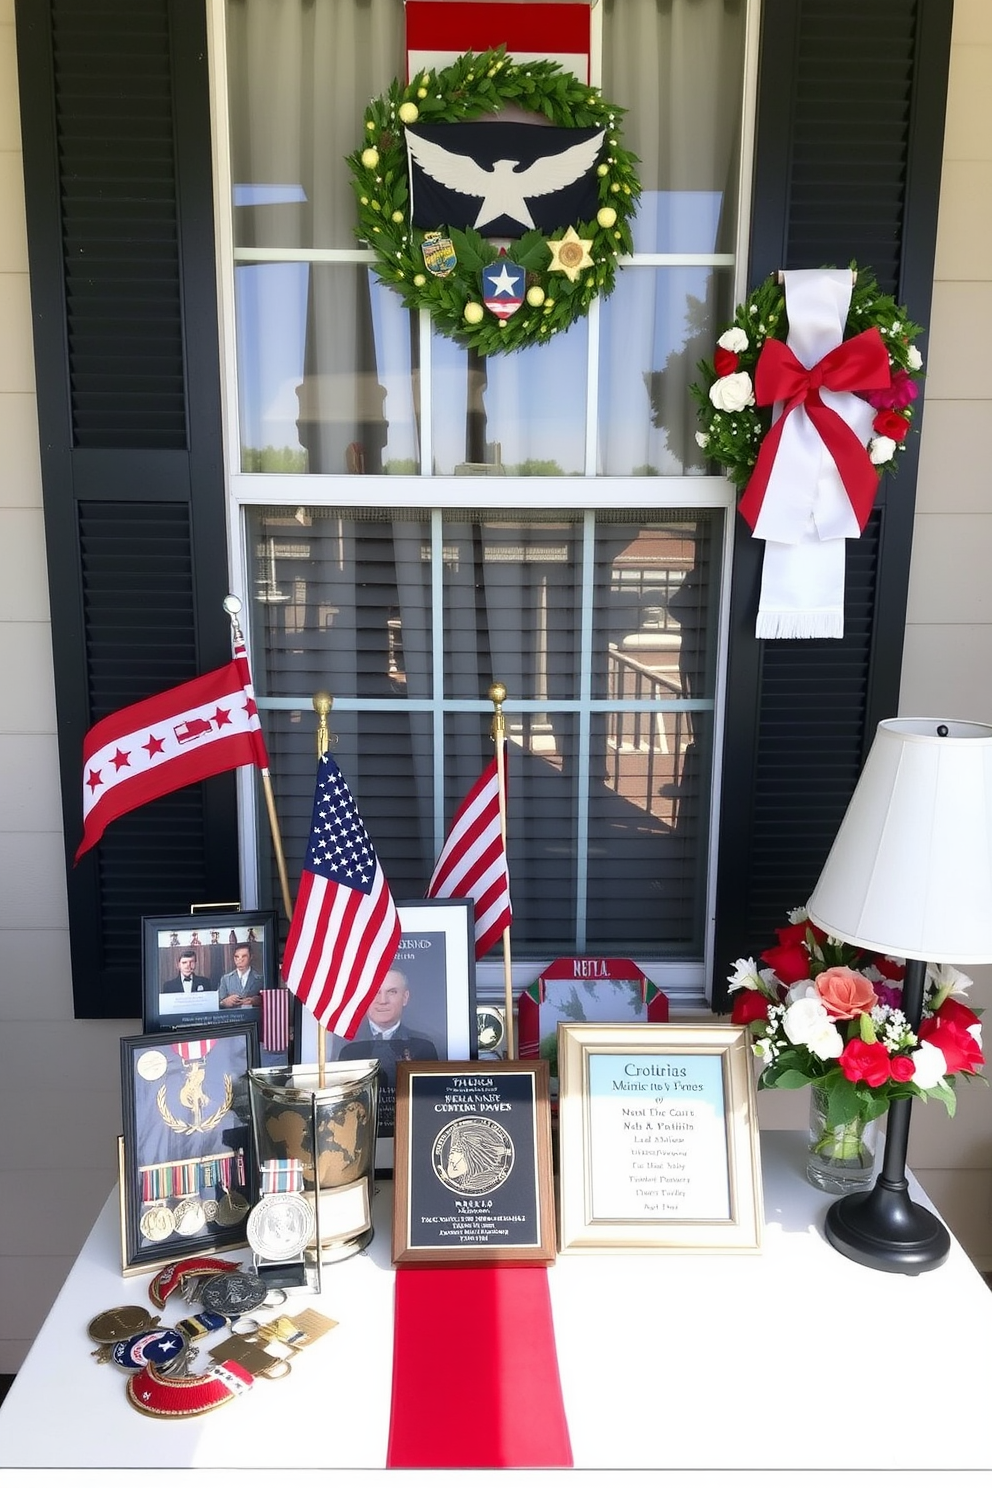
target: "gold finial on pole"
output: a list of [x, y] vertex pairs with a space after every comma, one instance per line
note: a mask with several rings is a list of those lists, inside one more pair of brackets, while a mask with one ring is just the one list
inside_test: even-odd
[[316, 745], [318, 759], [327, 753], [330, 746], [331, 737], [329, 733], [327, 720], [334, 703], [333, 696], [327, 692], [322, 690], [313, 695], [312, 704], [318, 716], [318, 723]]
[[[490, 736], [495, 748], [499, 797], [500, 822], [504, 854], [507, 850], [506, 780], [505, 775], [505, 743], [506, 727], [502, 706], [507, 696], [507, 688], [500, 682], [493, 682], [488, 691], [488, 696], [494, 707]], [[513, 1060], [516, 1056], [516, 1049], [513, 1014], [512, 964], [509, 927], [503, 929], [502, 941], [504, 976], [504, 993], [507, 1060]]]
[[502, 705], [506, 698], [507, 692], [505, 685], [500, 682], [493, 682], [488, 691], [488, 696], [494, 707], [494, 715], [492, 723], [490, 736], [493, 742], [497, 742], [505, 736], [505, 718], [502, 711]]

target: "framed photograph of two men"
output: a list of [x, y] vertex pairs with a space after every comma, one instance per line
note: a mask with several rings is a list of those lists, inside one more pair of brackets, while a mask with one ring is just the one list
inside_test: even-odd
[[756, 1251], [760, 1250], [763, 1207], [752, 1060], [747, 1029], [717, 1023], [662, 1025], [559, 1023], [560, 1244], [563, 1251], [666, 1249], [673, 1252]]
[[454, 1061], [403, 1063], [398, 1069], [394, 1179], [393, 1263], [400, 1266], [545, 1265], [553, 1263], [556, 1251], [547, 1063], [519, 1061], [492, 1063]]

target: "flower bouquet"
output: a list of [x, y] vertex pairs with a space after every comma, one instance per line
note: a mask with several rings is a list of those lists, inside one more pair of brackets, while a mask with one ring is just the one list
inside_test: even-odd
[[885, 1114], [893, 1100], [937, 1097], [954, 1115], [956, 1075], [977, 1076], [983, 1064], [979, 1013], [961, 1000], [972, 981], [952, 966], [927, 965], [923, 1020], [915, 1034], [901, 1010], [904, 963], [827, 937], [799, 907], [788, 915], [789, 925], [777, 931], [777, 944], [760, 956], [767, 969], [760, 969], [753, 958], [737, 960], [728, 984], [737, 994], [732, 1011], [733, 1022], [751, 1027], [755, 1051], [764, 1061], [758, 1084], [762, 1088], [794, 1089], [809, 1085], [822, 1116], [818, 1149], [839, 1163], [858, 1162], [865, 1126]]

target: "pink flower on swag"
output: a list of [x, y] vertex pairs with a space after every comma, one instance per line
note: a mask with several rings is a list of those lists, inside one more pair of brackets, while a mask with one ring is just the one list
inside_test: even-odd
[[873, 983], [861, 973], [845, 968], [836, 967], [828, 969], [818, 974], [815, 980], [817, 994], [829, 1013], [837, 1018], [852, 1018], [869, 1011], [879, 1000]]
[[868, 391], [862, 395], [869, 404], [876, 409], [901, 409], [906, 407], [919, 396], [919, 386], [902, 368], [892, 373], [891, 383], [889, 387]]

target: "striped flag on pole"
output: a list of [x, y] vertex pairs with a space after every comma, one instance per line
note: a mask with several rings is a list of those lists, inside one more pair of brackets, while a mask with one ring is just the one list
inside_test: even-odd
[[373, 846], [346, 781], [334, 759], [326, 753], [319, 759], [311, 828], [300, 885], [284, 953], [282, 971], [284, 980], [322, 1026], [345, 1039], [353, 1036], [390, 965], [400, 939], [400, 923], [393, 899]]
[[500, 817], [498, 767], [495, 755], [460, 805], [433, 872], [427, 891], [428, 898], [472, 898], [475, 904], [476, 958], [480, 958], [495, 944], [512, 922], [508, 867]]
[[243, 639], [238, 634], [232, 660], [223, 667], [108, 715], [86, 733], [83, 752], [83, 838], [76, 852], [75, 862], [99, 841], [106, 827], [120, 816], [162, 796], [226, 770], [252, 764], [267, 770], [268, 762]]

